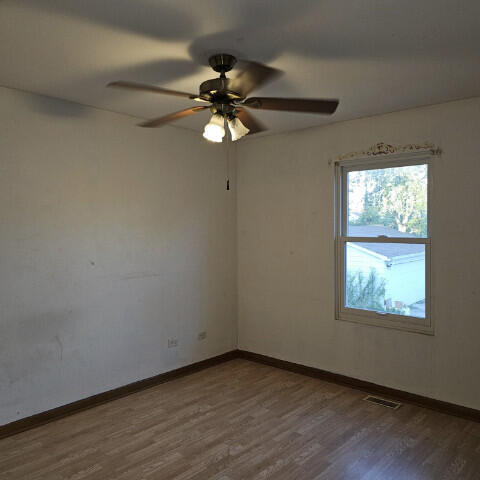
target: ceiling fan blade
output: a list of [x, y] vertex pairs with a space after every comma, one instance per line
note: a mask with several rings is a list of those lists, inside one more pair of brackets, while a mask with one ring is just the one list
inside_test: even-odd
[[139, 126], [149, 128], [160, 127], [166, 124], [194, 114], [209, 108], [209, 106], [196, 106], [191, 108], [169, 114], [155, 119], [149, 120], [145, 122], [139, 124]]
[[244, 98], [252, 91], [263, 86], [276, 78], [282, 74], [281, 71], [256, 62], [246, 62], [247, 64], [246, 68], [238, 74], [236, 78], [232, 79], [232, 90], [242, 94]]
[[116, 81], [108, 84], [107, 83], [107, 87], [121, 88], [125, 89], [143, 91], [162, 94], [177, 96], [199, 101], [208, 101], [202, 98], [197, 95], [189, 93], [167, 89], [155, 86], [133, 82], [125, 81]]
[[304, 112], [309, 113], [332, 114], [334, 113], [339, 103], [339, 100], [307, 99], [285, 98], [261, 97], [251, 97], [244, 101], [243, 105], [252, 108], [268, 110]]
[[244, 125], [244, 126], [250, 130], [248, 134], [254, 134], [268, 129], [259, 121], [245, 109], [240, 107], [235, 107], [236, 115]]

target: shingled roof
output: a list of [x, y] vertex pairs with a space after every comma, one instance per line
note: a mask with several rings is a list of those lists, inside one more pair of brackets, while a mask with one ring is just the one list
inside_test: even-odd
[[[424, 245], [420, 244], [388, 243], [382, 243], [358, 242], [357, 245], [376, 253], [391, 259], [396, 257], [424, 252]], [[416, 235], [400, 232], [391, 228], [379, 225], [365, 226], [355, 226], [348, 226], [348, 236], [365, 237], [375, 237], [383, 235], [390, 237], [403, 237], [416, 238]]]

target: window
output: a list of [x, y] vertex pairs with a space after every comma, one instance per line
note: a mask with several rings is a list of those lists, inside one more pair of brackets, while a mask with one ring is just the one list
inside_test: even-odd
[[338, 319], [433, 334], [430, 311], [430, 237], [429, 190], [431, 171], [429, 156], [416, 154], [417, 156], [389, 156], [381, 159], [371, 158], [340, 162], [336, 167], [336, 313]]

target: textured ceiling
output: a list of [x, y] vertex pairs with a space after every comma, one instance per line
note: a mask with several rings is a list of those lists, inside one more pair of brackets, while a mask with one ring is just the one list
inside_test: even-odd
[[[254, 95], [340, 98], [340, 107], [332, 117], [303, 114], [252, 111], [270, 128], [269, 133], [296, 129], [418, 106], [480, 95], [480, 2], [476, 0], [235, 0], [2, 0], [0, 6], [0, 85], [17, 88], [143, 118], [150, 118], [189, 107], [189, 100], [146, 93], [106, 89], [104, 84], [114, 80], [133, 80], [196, 93], [201, 82], [216, 75], [205, 65], [209, 54], [219, 52], [235, 53], [238, 57], [266, 63], [283, 71], [284, 75]], [[85, 109], [72, 107], [61, 112], [52, 111], [49, 103], [39, 98], [30, 107], [47, 115], [87, 115]], [[208, 113], [178, 121], [177, 126], [200, 130], [207, 121]]]

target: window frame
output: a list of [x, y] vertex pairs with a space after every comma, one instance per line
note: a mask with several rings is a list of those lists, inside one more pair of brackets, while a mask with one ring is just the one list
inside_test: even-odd
[[[359, 157], [347, 160], [335, 162], [335, 278], [335, 314], [337, 320], [396, 329], [432, 335], [434, 334], [431, 294], [432, 288], [431, 281], [432, 277], [431, 271], [432, 216], [431, 211], [433, 186], [432, 163], [433, 154], [429, 152], [404, 152], [395, 154], [385, 154], [373, 157]], [[425, 318], [421, 318], [384, 312], [376, 312], [369, 310], [356, 309], [345, 306], [345, 292], [346, 246], [347, 242], [388, 243], [400, 243], [421, 244], [425, 245]], [[348, 236], [348, 189], [346, 184], [348, 172], [355, 171], [409, 166], [427, 164], [427, 236], [423, 238], [419, 237], [358, 237]]]

